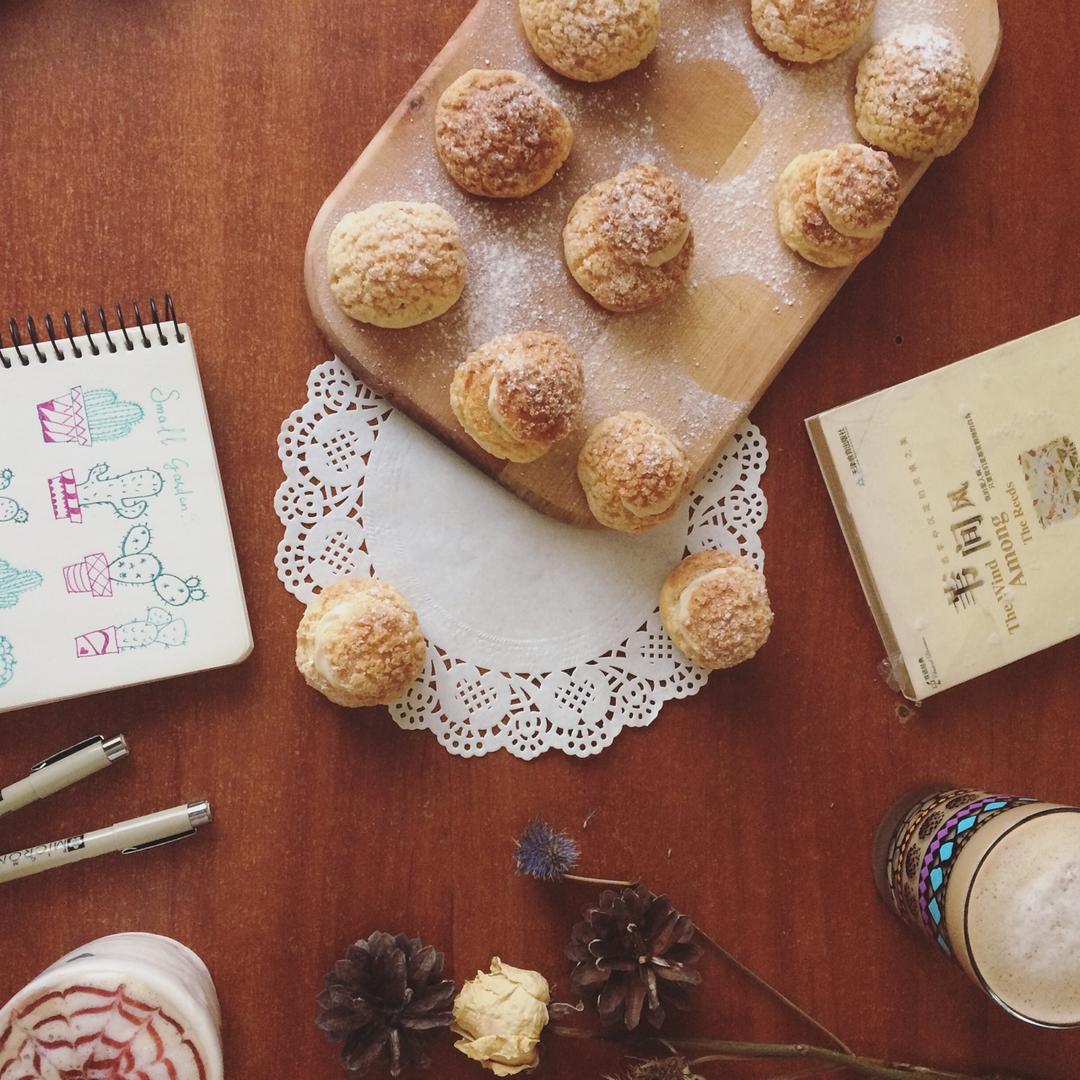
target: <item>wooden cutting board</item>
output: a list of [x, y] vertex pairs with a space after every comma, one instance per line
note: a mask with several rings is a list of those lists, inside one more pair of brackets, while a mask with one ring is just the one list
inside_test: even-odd
[[[643, 409], [667, 425], [683, 442], [699, 475], [706, 469], [852, 272], [815, 268], [790, 253], [777, 238], [772, 190], [777, 176], [796, 154], [856, 139], [852, 103], [855, 68], [865, 43], [828, 65], [785, 65], [760, 47], [749, 23], [749, 0], [665, 0], [659, 48], [638, 70], [605, 84], [579, 84], [554, 75], [536, 59], [522, 33], [515, 0], [481, 0], [323, 205], [310, 234], [305, 260], [306, 285], [314, 317], [337, 353], [363, 380], [535, 508], [574, 524], [594, 525], [576, 478], [574, 462], [590, 425], [623, 408]], [[594, 183], [640, 161], [653, 161], [676, 177], [686, 197], [697, 242], [687, 291], [656, 310], [632, 315], [607, 314], [576, 286], [562, 262], [561, 231], [573, 202]], [[464, 298], [445, 317], [409, 330], [384, 330], [356, 323], [341, 312], [327, 288], [326, 251], [329, 233], [343, 214], [381, 200], [426, 200], [444, 205], [459, 224], [471, 264]], [[572, 156], [550, 185], [527, 200], [487, 201], [462, 192], [442, 172], [433, 145], [433, 110], [444, 87], [473, 67], [513, 68], [531, 76], [565, 109], [576, 131]], [[459, 427], [449, 406], [449, 387], [455, 366], [474, 348], [493, 337], [529, 328], [561, 332], [583, 357], [588, 385], [583, 420], [575, 434], [533, 465], [507, 464], [485, 454]], [[984, 86], [999, 54], [1001, 32], [997, 0], [881, 0], [869, 40], [901, 24], [924, 21], [951, 28], [964, 39]], [[905, 197], [927, 166], [902, 165]]]

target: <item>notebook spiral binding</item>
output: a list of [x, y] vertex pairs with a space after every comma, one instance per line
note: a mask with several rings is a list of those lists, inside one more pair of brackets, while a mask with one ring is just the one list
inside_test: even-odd
[[[137, 347], [150, 348], [155, 344], [151, 332], [162, 346], [168, 344], [167, 328], [170, 321], [175, 333], [174, 340], [181, 343], [186, 340], [179, 324], [172, 295], [165, 292], [163, 318], [153, 297], [149, 301], [149, 319], [144, 321], [138, 300], [133, 300], [134, 322], [128, 322], [121, 304], [115, 304], [116, 326], [111, 327], [103, 304], [97, 307], [98, 330], [93, 327], [91, 317], [85, 307], [77, 309], [81, 332], [77, 332], [75, 323], [68, 311], [61, 313], [62, 329], [59, 333], [50, 313], [43, 316], [45, 335], [43, 339], [33, 316], [26, 315], [25, 326], [28, 340], [24, 342], [19, 323], [13, 318], [9, 318], [7, 328], [10, 344], [5, 343], [3, 331], [0, 327], [0, 365], [3, 369], [68, 359], [68, 349], [72, 358], [81, 358], [88, 352], [95, 357], [102, 352], [103, 346], [96, 341], [93, 335], [104, 335], [104, 348], [111, 354], [122, 349], [133, 352]], [[15, 352], [14, 358], [4, 354], [4, 349]]]

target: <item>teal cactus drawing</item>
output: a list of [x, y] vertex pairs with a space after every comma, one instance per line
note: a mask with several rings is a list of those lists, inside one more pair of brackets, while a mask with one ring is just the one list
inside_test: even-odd
[[109, 576], [111, 581], [119, 585], [136, 585], [151, 584], [161, 600], [174, 607], [205, 599], [206, 594], [198, 577], [184, 578], [165, 572], [162, 562], [150, 549], [153, 534], [144, 526], [134, 526], [125, 536], [121, 546], [121, 555], [109, 563]]
[[148, 609], [145, 618], [132, 620], [117, 626], [117, 638], [118, 648], [123, 651], [148, 648], [154, 645], [162, 645], [166, 647], [175, 647], [185, 644], [187, 640], [187, 627], [184, 620], [170, 615], [164, 608], [154, 607]]
[[37, 404], [37, 413], [45, 443], [75, 443], [86, 445], [91, 443], [117, 440], [127, 436], [144, 417], [144, 409], [135, 402], [122, 400], [110, 389], [84, 390], [76, 385], [66, 394]]
[[147, 512], [148, 500], [163, 491], [164, 483], [161, 473], [149, 468], [136, 469], [115, 475], [110, 475], [108, 464], [98, 464], [91, 469], [86, 480], [78, 483], [78, 499], [83, 507], [94, 505], [111, 507], [117, 516], [128, 519], [138, 518]]
[[0, 636], [0, 688], [6, 686], [13, 678], [16, 664], [14, 648], [10, 640], [4, 636]]
[[[29, 519], [29, 514], [15, 499], [7, 496], [0, 496], [0, 523], [10, 522], [20, 524], [26, 523]], [[0, 471], [0, 492], [9, 488], [13, 478], [12, 470], [6, 468]]]
[[118, 399], [118, 395], [110, 389], [97, 389], [83, 392], [84, 404], [92, 442], [116, 440], [127, 436], [144, 417], [144, 410], [137, 403]]
[[11, 608], [17, 604], [24, 593], [41, 586], [43, 580], [41, 574], [35, 571], [25, 571], [19, 570], [6, 561], [0, 559], [0, 608]]

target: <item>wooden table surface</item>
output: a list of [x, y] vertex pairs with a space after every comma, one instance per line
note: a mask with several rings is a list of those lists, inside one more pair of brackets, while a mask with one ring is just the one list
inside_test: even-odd
[[[470, 0], [294, 0], [287, 2], [8, 0], [0, 5], [3, 220], [0, 314], [35, 312], [172, 291], [194, 329], [253, 619], [256, 651], [243, 667], [0, 717], [0, 778], [11, 781], [35, 760], [93, 731], [130, 733], [133, 762], [2, 823], [4, 850], [195, 798], [212, 797], [218, 821], [197, 840], [140, 857], [102, 859], [0, 889], [0, 999], [69, 949], [105, 933], [138, 929], [171, 934], [195, 948], [212, 968], [223, 1003], [230, 1080], [340, 1076], [335, 1051], [314, 1027], [314, 996], [326, 971], [351, 940], [378, 928], [415, 932], [445, 949], [459, 982], [495, 955], [546, 972], [561, 1000], [570, 994], [562, 947], [586, 890], [514, 877], [510, 839], [536, 813], [580, 834], [589, 873], [647, 880], [861, 1051], [968, 1070], [1008, 1069], [1041, 1078], [1076, 1077], [1080, 1035], [1039, 1031], [1008, 1018], [889, 916], [874, 892], [867, 859], [874, 822], [897, 794], [934, 777], [1077, 803], [1080, 791], [1073, 750], [1080, 640], [936, 698], [905, 725], [876, 668], [882, 652], [802, 428], [804, 416], [1068, 317], [1080, 311], [1080, 113], [1073, 98], [1080, 54], [1073, 0], [1001, 0], [1006, 44], [974, 133], [955, 155], [935, 165], [876, 255], [859, 270], [753, 414], [769, 439], [767, 565], [777, 619], [771, 641], [754, 663], [715, 677], [699, 697], [669, 705], [651, 728], [625, 733], [597, 760], [453, 759], [429, 735], [401, 733], [381, 711], [345, 713], [308, 690], [292, 668], [293, 632], [300, 610], [274, 576], [276, 436], [281, 418], [303, 400], [307, 370], [327, 354], [305, 309], [300, 262], [309, 225], [322, 200], [467, 11]], [[674, 1030], [721, 1037], [792, 1041], [813, 1035], [710, 957], [700, 1009]], [[617, 1045], [553, 1043], [545, 1048], [544, 1076], [593, 1078], [619, 1068]], [[437, 1037], [434, 1076], [452, 1080], [481, 1074]]]

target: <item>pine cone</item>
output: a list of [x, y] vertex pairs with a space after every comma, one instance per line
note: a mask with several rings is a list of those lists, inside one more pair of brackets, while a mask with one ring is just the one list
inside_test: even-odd
[[428, 1062], [417, 1034], [428, 1029], [447, 1027], [453, 1022], [454, 981], [441, 978], [445, 956], [432, 946], [424, 946], [419, 939], [378, 932], [350, 946], [344, 959], [338, 961], [325, 980], [325, 988], [316, 998], [321, 1011], [316, 1022], [332, 1041], [343, 1041], [342, 1062], [347, 1070], [365, 1074], [384, 1052], [389, 1056], [391, 1077], [400, 1076], [403, 1062], [426, 1067]]
[[666, 1058], [642, 1061], [629, 1069], [624, 1075], [622, 1080], [704, 1080], [693, 1072], [688, 1062], [680, 1056], [672, 1056]]
[[622, 1022], [628, 1031], [636, 1029], [644, 1012], [650, 1024], [659, 1030], [666, 1017], [665, 1005], [682, 1010], [689, 1008], [693, 989], [702, 979], [693, 966], [703, 953], [694, 940], [695, 929], [689, 917], [676, 912], [666, 897], [655, 897], [643, 884], [617, 892], [603, 891], [597, 904], [584, 908], [584, 919], [574, 926], [567, 954], [575, 963], [571, 976], [572, 985], [587, 1000], [593, 1001], [603, 1022], [611, 1024]]

